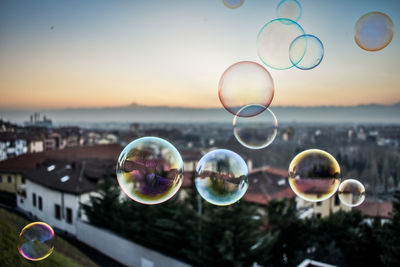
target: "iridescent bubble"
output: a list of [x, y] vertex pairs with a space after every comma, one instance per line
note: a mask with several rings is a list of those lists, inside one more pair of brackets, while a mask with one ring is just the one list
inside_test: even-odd
[[324, 54], [324, 47], [322, 43], [319, 38], [318, 38], [313, 35], [306, 34], [297, 37], [291, 44], [289, 50], [290, 61], [298, 68], [303, 70], [307, 70], [312, 69], [319, 65], [323, 58]]
[[196, 167], [195, 185], [201, 197], [212, 204], [221, 206], [230, 205], [241, 199], [246, 192], [248, 187], [248, 169], [244, 160], [237, 154], [229, 150], [222, 149], [218, 149], [208, 153], [201, 158]]
[[338, 189], [340, 181], [340, 166], [334, 157], [325, 151], [317, 149], [310, 149], [302, 152], [295, 156], [291, 162], [289, 168], [289, 183], [292, 189], [296, 194], [296, 195], [305, 200], [313, 202], [323, 201], [331, 197]]
[[362, 183], [357, 180], [353, 179], [348, 179], [343, 181], [340, 185], [338, 190], [338, 194], [339, 198], [344, 205], [352, 207], [358, 206], [364, 202], [365, 198], [365, 189]]
[[263, 112], [259, 115], [248, 118], [244, 118], [240, 116], [240, 112], [246, 112], [247, 108], [254, 109], [254, 105], [249, 105], [242, 108], [234, 118], [233, 121], [233, 129], [234, 135], [238, 142], [244, 146], [251, 149], [261, 149], [266, 147], [272, 143], [276, 136], [278, 127], [278, 122], [273, 112], [268, 108]]
[[223, 4], [227, 7], [233, 9], [235, 9], [243, 5], [244, 1], [245, 0], [223, 0]]
[[278, 5], [276, 11], [277, 9], [277, 17], [280, 18], [284, 18], [289, 19], [294, 21], [298, 21], [301, 18], [302, 10], [301, 4], [296, 0], [282, 0]]
[[223, 74], [220, 79], [218, 87], [218, 96], [224, 108], [235, 116], [241, 108], [250, 104], [254, 104], [253, 108], [249, 108], [239, 114], [242, 117], [249, 117], [254, 116], [264, 111], [271, 104], [274, 94], [274, 85], [273, 80], [269, 72], [264, 67], [257, 63], [250, 61], [241, 61], [230, 66]]
[[175, 147], [167, 141], [156, 137], [144, 137], [135, 140], [126, 146], [121, 153], [118, 160], [117, 169], [117, 178], [120, 186], [127, 196], [133, 200], [143, 204], [158, 204], [166, 201], [176, 194], [180, 187], [183, 181], [183, 162], [181, 156]]
[[258, 55], [264, 64], [271, 68], [279, 70], [288, 69], [292, 67], [299, 62], [294, 62], [294, 64], [290, 61], [289, 54], [289, 49], [290, 45], [296, 37], [300, 36], [305, 34], [301, 26], [294, 21], [289, 19], [284, 19], [280, 18], [271, 21], [265, 24], [260, 31], [257, 38], [257, 45]]
[[355, 41], [359, 47], [365, 50], [370, 51], [376, 51], [380, 50], [384, 48], [391, 42], [393, 38], [394, 26], [392, 21], [390, 17], [383, 13], [379, 12], [371, 12], [364, 15], [356, 22], [354, 30], [354, 35]]
[[20, 254], [25, 258], [32, 261], [39, 261], [44, 259], [52, 253], [54, 249], [54, 230], [48, 224], [41, 222], [34, 222], [25, 226], [21, 231], [19, 235], [18, 248]]

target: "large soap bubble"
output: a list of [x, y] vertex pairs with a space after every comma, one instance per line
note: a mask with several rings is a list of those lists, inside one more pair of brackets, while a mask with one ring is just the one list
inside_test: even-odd
[[278, 4], [277, 9], [277, 14], [278, 18], [284, 18], [289, 19], [294, 21], [298, 21], [301, 18], [302, 10], [301, 4], [296, 0], [283, 0]]
[[289, 49], [290, 45], [296, 37], [300, 36], [305, 34], [301, 26], [292, 20], [282, 18], [273, 20], [265, 24], [260, 31], [257, 38], [257, 45], [258, 55], [264, 64], [271, 68], [279, 70], [288, 69], [297, 64], [302, 59], [300, 58], [298, 62], [291, 63], [289, 56]]
[[352, 207], [358, 206], [362, 204], [365, 199], [365, 189], [362, 183], [357, 180], [353, 179], [348, 179], [343, 181], [340, 185], [338, 190], [338, 194], [339, 198], [344, 205]]
[[44, 259], [52, 253], [54, 249], [54, 230], [47, 224], [43, 222], [34, 222], [25, 226], [21, 231], [19, 235], [18, 246], [19, 253], [25, 258], [32, 261], [39, 261]]
[[247, 108], [254, 109], [253, 105], [248, 105], [241, 109], [238, 113], [233, 120], [233, 129], [234, 135], [238, 142], [244, 146], [251, 149], [261, 149], [266, 147], [272, 143], [276, 136], [278, 126], [278, 122], [273, 112], [269, 108], [260, 114], [249, 118], [244, 118], [240, 116], [240, 112], [246, 112]]
[[313, 202], [323, 201], [331, 197], [338, 189], [340, 181], [340, 166], [334, 157], [325, 151], [317, 149], [310, 149], [302, 152], [295, 156], [291, 162], [289, 168], [289, 183], [292, 189], [296, 194], [296, 195], [305, 200]]
[[248, 169], [244, 160], [237, 154], [229, 150], [222, 149], [218, 149], [208, 153], [202, 157], [198, 163], [196, 168], [195, 185], [202, 198], [215, 205], [223, 206], [232, 204], [241, 199], [246, 192], [248, 187]]
[[303, 70], [307, 70], [312, 69], [319, 65], [323, 59], [324, 53], [324, 47], [322, 43], [318, 38], [313, 35], [305, 34], [307, 35], [302, 35], [293, 40], [290, 46], [289, 50], [289, 54], [291, 62], [298, 68]]
[[247, 108], [245, 111], [241, 112], [239, 116], [244, 117], [249, 117], [254, 116], [264, 111], [271, 104], [274, 94], [274, 84], [271, 75], [264, 67], [257, 63], [250, 61], [241, 61], [230, 66], [223, 74], [220, 79], [218, 87], [218, 94], [221, 102], [225, 109], [234, 115], [238, 114], [239, 110], [248, 105], [253, 104], [252, 108]]
[[143, 204], [158, 204], [166, 201], [176, 194], [181, 186], [183, 179], [183, 162], [179, 153], [175, 147], [167, 141], [156, 137], [144, 137], [136, 140], [127, 145], [121, 153], [118, 160], [117, 169], [117, 178], [121, 188], [129, 198]]
[[384, 48], [391, 42], [393, 38], [394, 26], [392, 21], [390, 17], [383, 13], [379, 12], [371, 12], [364, 15], [356, 22], [354, 30], [354, 37], [355, 41], [359, 47], [365, 50], [370, 51], [376, 51], [380, 50]]
[[245, 0], [223, 0], [223, 4], [227, 7], [233, 9], [235, 9], [243, 5], [244, 1]]

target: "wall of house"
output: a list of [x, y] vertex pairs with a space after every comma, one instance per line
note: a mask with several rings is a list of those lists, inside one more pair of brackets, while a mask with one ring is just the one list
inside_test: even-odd
[[29, 152], [32, 153], [36, 153], [44, 151], [44, 144], [42, 140], [38, 140], [36, 141], [31, 141], [29, 144]]
[[107, 230], [99, 228], [78, 220], [77, 223], [77, 239], [96, 249], [106, 255], [123, 264], [128, 266], [143, 267], [187, 267], [191, 266], [187, 264], [137, 244], [112, 233]]
[[297, 209], [305, 208], [308, 207], [313, 209], [312, 215], [318, 217], [325, 217], [340, 210], [346, 211], [350, 211], [351, 209], [352, 208], [344, 205], [338, 200], [335, 201], [335, 198], [337, 198], [336, 193], [335, 195], [328, 199], [320, 202], [312, 202], [306, 201], [298, 197], [296, 197]]
[[[0, 173], [0, 191], [5, 191], [11, 193], [16, 193], [18, 189], [18, 188], [22, 183], [22, 174], [8, 173], [4, 172], [6, 173]], [[10, 177], [11, 179], [8, 178]]]
[[[52, 226], [68, 232], [73, 235], [76, 235], [76, 226], [75, 224], [78, 218], [79, 210], [79, 203], [81, 202], [86, 203], [89, 199], [89, 194], [75, 195], [61, 192], [53, 190], [28, 180], [26, 182], [26, 198], [20, 195], [17, 196], [17, 206], [28, 214], [28, 215], [36, 217]], [[72, 209], [72, 223], [67, 222], [67, 208]], [[60, 219], [56, 218], [55, 206], [57, 203], [60, 207]], [[36, 206], [33, 205], [33, 193], [36, 193]], [[39, 195], [42, 199], [42, 210], [39, 209]]]

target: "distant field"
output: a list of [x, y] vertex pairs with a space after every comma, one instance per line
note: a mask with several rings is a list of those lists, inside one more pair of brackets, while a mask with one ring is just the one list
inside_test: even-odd
[[45, 259], [39, 262], [32, 262], [27, 260], [20, 255], [17, 248], [18, 238], [21, 229], [29, 222], [21, 217], [0, 208], [0, 265], [7, 267], [34, 266], [32, 265], [41, 266], [57, 267], [68, 266], [76, 267], [80, 266], [91, 267], [99, 266], [94, 263], [77, 249], [61, 238], [56, 235], [55, 245], [55, 249], [51, 255]]

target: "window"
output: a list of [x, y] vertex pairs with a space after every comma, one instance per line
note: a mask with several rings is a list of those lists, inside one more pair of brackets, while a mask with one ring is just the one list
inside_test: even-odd
[[40, 196], [38, 196], [38, 206], [39, 210], [42, 210], [43, 206], [42, 208], [42, 197]]
[[34, 192], [32, 195], [32, 203], [35, 208], [36, 206], [36, 195]]
[[24, 184], [25, 184], [25, 177], [22, 177], [21, 179], [21, 183]]
[[72, 209], [70, 208], [66, 208], [66, 219], [67, 223], [72, 224]]
[[322, 201], [320, 201], [316, 203], [317, 206], [321, 206], [322, 205]]
[[317, 218], [321, 218], [321, 213], [317, 213], [316, 216]]
[[11, 183], [12, 181], [12, 177], [10, 176], [8, 176], [8, 183]]
[[0, 183], [2, 183], [2, 176], [0, 176]]
[[340, 204], [340, 200], [337, 194], [335, 196], [334, 204], [335, 206], [339, 206]]
[[61, 219], [60, 205], [56, 204], [55, 205], [55, 218], [59, 220]]

